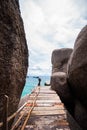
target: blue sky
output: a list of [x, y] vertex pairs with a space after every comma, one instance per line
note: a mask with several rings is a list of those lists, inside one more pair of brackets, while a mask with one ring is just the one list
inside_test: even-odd
[[29, 68], [28, 75], [50, 75], [51, 73], [51, 55], [53, 50], [56, 49], [69, 47], [67, 48], [73, 48], [75, 40], [79, 32], [87, 23], [87, 0], [18, 0], [20, 1], [20, 5], [21, 13], [23, 19], [26, 36], [28, 46], [29, 50]]

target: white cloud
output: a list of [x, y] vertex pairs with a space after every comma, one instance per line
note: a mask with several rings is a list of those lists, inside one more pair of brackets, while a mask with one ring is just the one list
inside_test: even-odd
[[29, 73], [32, 74], [50, 74], [51, 66], [51, 54], [54, 49], [58, 48], [69, 47], [73, 47], [74, 43], [78, 33], [85, 24], [86, 26], [87, 21], [86, 10], [87, 12], [86, 4], [87, 6], [87, 1], [85, 0], [76, 0], [78, 1], [72, 0], [29, 0], [20, 0], [20, 3], [22, 15], [24, 23], [27, 41], [30, 52], [30, 68]]

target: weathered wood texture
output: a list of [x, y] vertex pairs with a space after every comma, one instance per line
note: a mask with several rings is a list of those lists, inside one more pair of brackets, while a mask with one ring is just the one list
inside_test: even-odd
[[[33, 110], [25, 128], [25, 130], [48, 130], [46, 129], [51, 130], [70, 130], [69, 125], [69, 123], [67, 121], [66, 111], [64, 107], [63, 103], [61, 103], [60, 99], [56, 93], [52, 90], [51, 91], [50, 86], [43, 86], [45, 87], [41, 87], [40, 90], [39, 94], [38, 94], [34, 109]], [[33, 100], [34, 98], [34, 94], [39, 91], [38, 90], [34, 90], [29, 97], [28, 102], [24, 108], [21, 112], [19, 116], [21, 117], [22, 114], [24, 114], [24, 117], [19, 123], [19, 125], [17, 129], [20, 130], [21, 130], [21, 125], [24, 120], [24, 119], [28, 114], [30, 109], [31, 109]]]

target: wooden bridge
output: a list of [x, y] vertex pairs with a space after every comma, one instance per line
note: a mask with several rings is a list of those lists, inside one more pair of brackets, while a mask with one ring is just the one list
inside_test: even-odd
[[30, 95], [27, 103], [23, 106], [22, 105], [22, 109], [16, 117], [15, 121], [11, 129], [12, 130], [70, 130], [69, 125], [66, 118], [66, 111], [63, 105], [63, 103], [61, 103], [60, 99], [56, 93], [56, 92], [51, 90], [50, 87], [51, 86], [47, 86], [41, 87], [42, 86], [37, 86]]

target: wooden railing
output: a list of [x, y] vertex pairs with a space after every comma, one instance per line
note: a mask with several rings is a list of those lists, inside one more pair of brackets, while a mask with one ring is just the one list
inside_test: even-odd
[[[28, 103], [30, 103], [28, 101], [23, 104], [17, 111], [10, 116], [8, 118], [8, 108], [9, 98], [6, 94], [4, 97], [4, 106], [3, 104], [4, 110], [3, 108], [4, 113], [3, 118], [3, 122], [0, 123], [0, 128], [2, 128], [2, 130], [8, 130], [8, 123], [20, 113], [27, 104]], [[39, 95], [40, 87], [37, 86], [35, 89], [38, 89], [38, 92], [35, 93], [34, 99], [32, 103], [32, 105], [28, 114], [27, 117], [26, 117], [21, 129], [22, 130], [24, 130], [26, 124], [28, 120], [35, 105], [35, 103], [37, 99], [38, 93]], [[11, 130], [15, 130], [15, 129], [17, 126], [19, 122], [22, 118], [24, 116], [24, 112], [21, 116], [15, 123], [12, 127]], [[34, 91], [33, 89], [32, 93]]]

